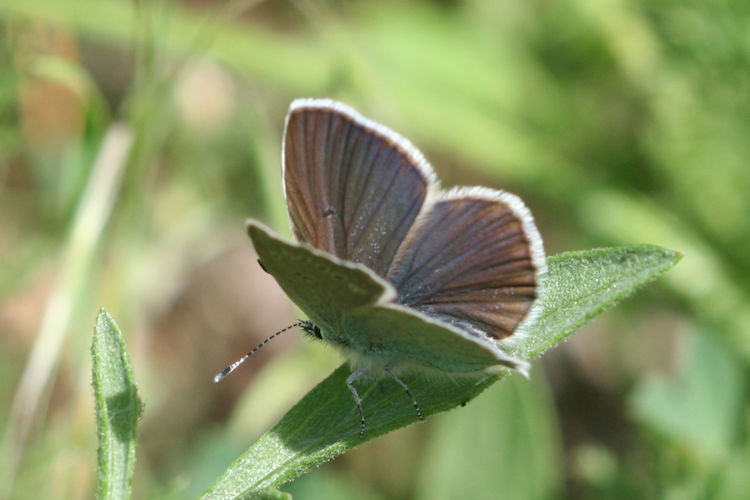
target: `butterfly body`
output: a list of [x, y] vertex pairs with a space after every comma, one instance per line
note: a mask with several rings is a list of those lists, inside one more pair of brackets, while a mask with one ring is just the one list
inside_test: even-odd
[[282, 159], [284, 187], [295, 243], [285, 241], [257, 221], [248, 221], [248, 233], [264, 267], [317, 327], [321, 338], [348, 355], [355, 370], [346, 382], [359, 408], [364, 434], [364, 413], [354, 382], [364, 376], [387, 372], [407, 391], [421, 419], [418, 403], [398, 375], [404, 369], [451, 375], [480, 373], [508, 366], [525, 373], [529, 363], [512, 356], [503, 348], [524, 333], [524, 326], [533, 318], [538, 280], [546, 268], [541, 239], [529, 211], [518, 197], [509, 193], [482, 188], [458, 188], [442, 192], [428, 162], [408, 140], [342, 104], [330, 100], [300, 99], [293, 101], [286, 121]]

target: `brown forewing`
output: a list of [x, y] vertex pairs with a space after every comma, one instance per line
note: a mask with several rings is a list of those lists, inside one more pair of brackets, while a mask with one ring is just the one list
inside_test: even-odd
[[346, 111], [333, 108], [302, 107], [292, 110], [288, 119], [284, 147], [284, 178], [288, 207], [294, 233], [298, 240], [347, 260], [366, 265], [381, 276], [385, 276], [394, 256], [422, 206], [430, 181], [401, 144]]

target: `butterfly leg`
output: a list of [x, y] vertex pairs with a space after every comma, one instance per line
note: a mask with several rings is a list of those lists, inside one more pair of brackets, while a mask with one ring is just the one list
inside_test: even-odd
[[361, 440], [364, 436], [366, 428], [366, 423], [362, 405], [362, 401], [353, 383], [368, 372], [364, 369], [357, 369], [347, 377], [346, 382], [348, 388], [358, 408], [360, 416], [360, 431], [359, 436]]
[[399, 378], [386, 366], [385, 370], [398, 384], [402, 386], [408, 396], [411, 400], [414, 407], [419, 420], [424, 420], [424, 416], [418, 403], [406, 384]]

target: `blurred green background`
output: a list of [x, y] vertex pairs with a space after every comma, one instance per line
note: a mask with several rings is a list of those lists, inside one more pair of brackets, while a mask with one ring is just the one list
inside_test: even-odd
[[224, 383], [214, 386], [210, 377], [253, 344], [294, 320], [295, 311], [272, 280], [259, 269], [243, 230], [244, 217], [258, 218], [289, 235], [280, 182], [280, 138], [288, 102], [299, 96], [334, 96], [409, 137], [428, 156], [445, 186], [481, 184], [521, 194], [534, 213], [549, 253], [615, 244], [656, 243], [685, 253], [683, 261], [663, 278], [582, 329], [537, 363], [530, 383], [516, 376], [497, 384], [471, 404], [369, 443], [283, 488], [301, 499], [745, 498], [750, 488], [750, 408], [747, 385], [750, 345], [750, 3], [745, 0], [702, 2], [693, 0], [365, 1], [229, 1], [0, 0], [0, 469], [0, 498], [90, 498], [95, 490], [96, 442], [88, 350], [97, 309], [107, 306], [126, 335], [145, 409], [140, 423], [134, 498], [191, 498], [200, 493], [263, 431], [341, 360], [335, 352], [290, 334], [273, 342]]

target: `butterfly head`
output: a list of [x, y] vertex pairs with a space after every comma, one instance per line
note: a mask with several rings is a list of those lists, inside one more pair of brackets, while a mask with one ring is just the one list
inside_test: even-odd
[[319, 327], [311, 321], [307, 320], [308, 321], [301, 321], [299, 325], [306, 333], [318, 339], [323, 339], [322, 333]]

